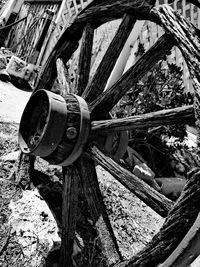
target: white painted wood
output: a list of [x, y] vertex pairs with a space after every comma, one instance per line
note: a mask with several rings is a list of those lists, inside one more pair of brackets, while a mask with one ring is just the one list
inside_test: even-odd
[[56, 18], [55, 21], [56, 25], [58, 23], [64, 10], [65, 10], [66, 0], [62, 0], [61, 6], [60, 7]]
[[125, 72], [135, 63], [137, 59], [136, 58], [136, 53], [138, 49], [139, 41], [140, 40], [136, 40], [135, 45], [134, 43], [133, 47], [130, 52], [130, 55], [127, 61], [126, 65], [124, 69], [124, 73]]
[[182, 0], [182, 14], [185, 18], [186, 14], [186, 0]]
[[198, 8], [198, 12], [197, 10], [198, 14], [197, 18], [198, 24], [198, 29], [200, 29], [200, 8]]
[[194, 23], [194, 5], [190, 4], [190, 17], [191, 23], [195, 24]]
[[69, 1], [66, 1], [67, 9], [69, 13], [70, 18], [72, 16], [72, 12], [69, 4]]
[[78, 6], [76, 2], [76, 0], [73, 0], [73, 2], [76, 14], [78, 14]]
[[106, 90], [112, 86], [121, 76], [122, 75], [126, 65], [128, 59], [131, 53], [131, 50], [139, 35], [141, 31], [145, 21], [137, 21], [134, 26], [126, 43], [118, 59], [112, 72], [105, 88], [105, 90]]
[[80, 0], [82, 10], [84, 8], [84, 4], [83, 0]]
[[24, 0], [17, 0], [15, 5], [13, 9], [14, 14], [15, 13], [18, 13], [20, 10], [24, 2]]

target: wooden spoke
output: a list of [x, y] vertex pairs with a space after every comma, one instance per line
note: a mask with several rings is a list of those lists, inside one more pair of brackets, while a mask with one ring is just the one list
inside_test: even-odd
[[[131, 259], [119, 264], [115, 265], [115, 267], [141, 267], [139, 266], [147, 267], [151, 266], [154, 267], [158, 266], [160, 267], [175, 266], [179, 267], [190, 266], [185, 264], [186, 257], [190, 255], [191, 259], [188, 257], [187, 262], [194, 260], [194, 256], [190, 254], [192, 250], [194, 255], [198, 252], [192, 249], [196, 247], [196, 242], [195, 237], [193, 240], [194, 231], [198, 232], [199, 226], [198, 227], [195, 221], [199, 213], [200, 189], [200, 171], [189, 174], [189, 179], [186, 185], [183, 190], [181, 195], [169, 213], [168, 216], [159, 232], [153, 238], [146, 247], [135, 256], [134, 255]], [[187, 254], [182, 258], [182, 263], [180, 254], [180, 260], [181, 264], [177, 265], [175, 263], [171, 265], [159, 265], [166, 260], [177, 247], [181, 243], [187, 245], [186, 240], [195, 241], [195, 243], [190, 243], [188, 247], [189, 251], [185, 253]], [[189, 230], [192, 226], [192, 228], [189, 232]], [[195, 231], [195, 226], [197, 227]], [[199, 252], [199, 245], [198, 250]]]
[[98, 148], [94, 146], [87, 153], [99, 164], [104, 168], [111, 174], [122, 184], [127, 188], [139, 198], [146, 204], [149, 206], [160, 215], [163, 217], [166, 217], [169, 211], [172, 207], [173, 206], [173, 202], [168, 199], [155, 190], [133, 174], [119, 165], [109, 157], [103, 154]]
[[[60, 92], [66, 97], [56, 96], [49, 92], [41, 91], [45, 95], [39, 104], [35, 101], [33, 105], [39, 105], [34, 110], [30, 132], [22, 126], [25, 133], [22, 137], [26, 139], [27, 147], [23, 145], [23, 153], [29, 153], [27, 149], [33, 147], [32, 154], [43, 157], [51, 163], [64, 165], [75, 164], [63, 168], [64, 179], [63, 184], [62, 223], [61, 266], [73, 267], [73, 251], [77, 217], [78, 199], [84, 198], [83, 205], [90, 209], [92, 219], [98, 233], [102, 250], [109, 266], [121, 267], [158, 266], [164, 267], [175, 266], [187, 266], [198, 255], [199, 231], [200, 172], [190, 174], [186, 185], [179, 199], [174, 203], [99, 150], [95, 145], [85, 150], [85, 143], [91, 143], [96, 138], [97, 145], [109, 146], [118, 153], [122, 146], [127, 147], [126, 138], [115, 132], [160, 126], [179, 123], [196, 122], [200, 135], [200, 97], [199, 93], [200, 83], [200, 31], [166, 5], [154, 8], [156, 0], [94, 0], [73, 19], [61, 36], [50, 54], [36, 85], [35, 90], [42, 89], [52, 90], [57, 77], [61, 82]], [[154, 68], [154, 66], [168, 54], [175, 44], [179, 47], [187, 63], [193, 81], [194, 91], [196, 99], [194, 107], [188, 106], [155, 112], [126, 118], [110, 120], [109, 112], [130, 89], [134, 90], [139, 81]], [[122, 257], [108, 217], [99, 186], [94, 161], [101, 165], [110, 173], [124, 186], [160, 215], [167, 218], [160, 231], [144, 249], [132, 258], [122, 262]], [[123, 76], [119, 77], [117, 82], [104, 92], [106, 84], [134, 25], [137, 20], [150, 20], [163, 26], [166, 32]], [[94, 30], [105, 23], [119, 18], [123, 18], [118, 30], [95, 74], [90, 82], [89, 78]], [[81, 37], [82, 41], [78, 66], [77, 86], [73, 87], [82, 98], [75, 95], [67, 94], [73, 90], [66, 90], [67, 86], [64, 73], [59, 71], [59, 61], [66, 64], [78, 47]], [[32, 167], [33, 163], [27, 162], [27, 154], [24, 158], [20, 157], [20, 161], [24, 161], [28, 167]], [[190, 2], [200, 7], [200, 1], [190, 0]], [[47, 99], [53, 101], [54, 105], [48, 105]], [[40, 117], [39, 124], [35, 118], [36, 114]], [[60, 131], [62, 136], [56, 134], [55, 128]], [[31, 112], [30, 111], [24, 121], [27, 122]], [[25, 184], [24, 189], [30, 184], [29, 179]], [[66, 147], [60, 152], [61, 143]], [[17, 182], [21, 185], [23, 181], [19, 178]], [[31, 100], [37, 99], [37, 93]], [[84, 195], [79, 196], [83, 188]], [[83, 97], [90, 104], [89, 108]], [[56, 125], [54, 118], [59, 118]], [[64, 160], [59, 160], [60, 153]], [[32, 137], [32, 129], [36, 134]], [[105, 118], [109, 120], [96, 121]], [[53, 133], [49, 140], [49, 133]], [[90, 120], [90, 110], [92, 121]]]
[[78, 67], [77, 82], [77, 94], [80, 95], [82, 94], [86, 87], [88, 82], [90, 70], [91, 57], [92, 53], [93, 38], [94, 34], [94, 30], [91, 26], [90, 24], [87, 24], [84, 30], [82, 38], [81, 51], [80, 51]]
[[65, 267], [67, 262], [69, 267], [73, 267], [72, 258], [75, 233], [76, 226], [77, 210], [79, 190], [79, 176], [77, 171], [75, 167], [73, 166], [68, 166], [67, 168], [63, 168], [63, 174], [64, 178], [63, 187], [63, 194], [62, 217], [62, 232], [61, 255], [61, 267]]
[[60, 94], [64, 96], [65, 95], [70, 92], [69, 85], [67, 81], [66, 73], [66, 69], [61, 59], [57, 59], [56, 62], [57, 74], [57, 78], [59, 82], [60, 92]]
[[160, 9], [154, 8], [151, 12], [152, 16], [153, 16], [162, 23], [164, 27], [169, 33], [173, 35], [173, 36], [176, 41], [177, 46], [179, 47], [188, 65], [188, 67], [193, 78], [195, 76], [200, 83], [200, 76], [199, 72], [200, 68], [199, 66], [200, 54], [200, 38], [199, 40], [200, 35], [196, 30], [196, 29], [193, 24], [188, 21], [183, 17], [174, 11], [168, 6], [164, 5], [159, 8]]
[[82, 96], [82, 97], [86, 99], [89, 103], [100, 95], [103, 91], [106, 85], [108, 79], [120, 54], [129, 35], [132, 29], [135, 22], [135, 18], [133, 16], [129, 15], [125, 15], [123, 20], [119, 27], [119, 28], [109, 47], [100, 64], [96, 72], [92, 81], [88, 86], [84, 92]]
[[[48, 90], [52, 90], [51, 89], [54, 83], [57, 76], [56, 59], [57, 61], [56, 52], [55, 50], [54, 53], [53, 51], [45, 64], [45, 68], [44, 66], [45, 72], [42, 73], [38, 79], [35, 87], [34, 92], [40, 89], [46, 88], [44, 89]], [[51, 75], [48, 74], [50, 73]]]
[[36, 90], [43, 88], [50, 90], [56, 78], [56, 71], [55, 63], [58, 58], [62, 58], [64, 63], [65, 63], [69, 60], [71, 56], [78, 47], [78, 42], [81, 38], [84, 28], [87, 23], [93, 23], [95, 28], [107, 22], [117, 19], [122, 18], [125, 13], [129, 13], [137, 19], [150, 19], [149, 15], [150, 9], [154, 6], [155, 2], [154, 0], [146, 0], [145, 2], [142, 0], [135, 0], [131, 1], [123, 0], [118, 1], [114, 0], [106, 1], [100, 1], [96, 0], [90, 4], [81, 12], [78, 15], [70, 24], [68, 28], [65, 30], [52, 51], [44, 67], [44, 70], [41, 74], [36, 86]]
[[109, 220], [100, 190], [98, 183], [96, 171], [94, 163], [87, 155], [83, 155], [77, 163], [78, 169], [80, 171], [80, 175], [81, 181], [83, 188], [93, 220], [98, 232], [102, 246], [103, 252], [108, 264], [110, 266], [122, 260], [122, 257], [119, 251], [118, 245], [114, 235], [114, 233]]
[[166, 35], [161, 36], [159, 40], [133, 65], [112, 87], [104, 92], [95, 100], [91, 104], [91, 108], [93, 115], [100, 114], [104, 114], [108, 113], [126, 92], [132, 87], [147, 73], [154, 67], [156, 63], [164, 57], [170, 51], [174, 44], [173, 40], [170, 36]]
[[188, 123], [195, 122], [194, 111], [194, 109], [192, 105], [190, 106], [179, 107], [177, 108], [148, 113], [140, 115], [133, 116], [120, 119], [105, 120], [99, 121], [94, 121], [91, 123], [91, 127], [92, 133], [111, 133], [114, 131], [121, 131], [135, 129], [142, 129], [151, 127], [155, 127], [165, 125], [172, 125], [178, 123]]
[[30, 186], [31, 181], [33, 177], [32, 178], [32, 174], [34, 169], [34, 158], [33, 156], [29, 156], [21, 152], [20, 153], [16, 163], [15, 169], [16, 175], [15, 182], [17, 186], [19, 186], [24, 189], [28, 189]]
[[142, 0], [131, 0], [133, 1], [121, 0], [118, 1], [114, 0], [102, 0], [104, 1], [95, 0], [90, 3], [77, 17], [77, 21], [80, 23], [85, 23], [85, 21], [91, 21], [95, 23], [95, 25], [99, 27], [101, 25], [107, 22], [117, 19], [122, 18], [124, 14], [128, 13], [134, 15], [136, 20], [137, 19], [145, 20], [150, 18], [149, 14], [152, 7], [155, 5], [156, 1], [154, 0], [145, 0], [145, 2]]
[[192, 79], [194, 89], [195, 99], [196, 97], [195, 108], [196, 124], [198, 132], [200, 133], [200, 97], [199, 93], [200, 83], [200, 67], [199, 63], [200, 59], [200, 34], [196, 29], [193, 24], [188, 21], [183, 17], [174, 11], [167, 5], [163, 5], [158, 9], [153, 9], [151, 13], [153, 17], [154, 17], [163, 25], [166, 30], [172, 34], [185, 59], [189, 69]]

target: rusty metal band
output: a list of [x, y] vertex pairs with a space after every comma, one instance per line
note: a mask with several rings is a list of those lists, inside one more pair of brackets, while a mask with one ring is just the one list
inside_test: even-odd
[[67, 166], [71, 164], [77, 160], [80, 156], [87, 141], [89, 135], [90, 129], [90, 112], [87, 104], [85, 100], [82, 98], [74, 94], [73, 95], [77, 100], [79, 104], [80, 108], [80, 113], [81, 117], [80, 122], [80, 129], [78, 138], [73, 150], [72, 151], [70, 155], [65, 160], [58, 164], [58, 165], [63, 166]]
[[[52, 135], [52, 130], [51, 125], [54, 125], [54, 128], [60, 127], [60, 125], [65, 125], [67, 118], [66, 114], [67, 114], [66, 104], [64, 99], [59, 95], [56, 95], [49, 91], [42, 89], [41, 89], [32, 95], [23, 113], [20, 124], [21, 125], [26, 113], [27, 113], [30, 108], [29, 106], [31, 102], [36, 101], [33, 99], [37, 99], [38, 95], [42, 94], [46, 95], [47, 98], [49, 103], [49, 112], [47, 118], [47, 123], [45, 127], [41, 136], [40, 141], [32, 150], [29, 149], [24, 139], [20, 128], [19, 135], [19, 143], [22, 150], [25, 154], [35, 155], [36, 156], [45, 157], [51, 154], [56, 148], [62, 139], [63, 133], [62, 131], [55, 131], [55, 135]], [[57, 113], [61, 115], [58, 117]], [[55, 118], [56, 115], [56, 120]]]

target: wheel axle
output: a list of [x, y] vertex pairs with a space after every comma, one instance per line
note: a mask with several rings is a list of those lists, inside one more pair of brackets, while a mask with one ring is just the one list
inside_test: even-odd
[[90, 114], [87, 103], [80, 97], [73, 94], [69, 94], [64, 97], [42, 89], [33, 94], [26, 106], [21, 119], [19, 130], [19, 144], [23, 152], [30, 155], [40, 156], [52, 164], [55, 164], [63, 166], [67, 166], [73, 163], [81, 154], [88, 139], [90, 127]]

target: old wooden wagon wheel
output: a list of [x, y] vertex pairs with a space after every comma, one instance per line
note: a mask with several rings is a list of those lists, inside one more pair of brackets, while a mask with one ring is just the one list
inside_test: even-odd
[[[98, 231], [108, 266], [158, 266], [161, 262], [163, 266], [188, 266], [200, 252], [189, 244], [197, 239], [198, 228], [191, 227], [197, 218], [199, 202], [199, 173], [192, 173], [191, 177], [180, 198], [175, 205], [169, 200], [122, 167], [110, 157], [104, 153], [102, 144], [105, 140], [108, 133], [125, 131], [141, 126], [141, 117], [131, 117], [123, 119], [109, 119], [109, 112], [117, 103], [124, 94], [138, 82], [140, 78], [168, 53], [175, 44], [179, 47], [188, 65], [193, 81], [196, 99], [195, 112], [198, 130], [199, 128], [199, 98], [200, 78], [199, 74], [200, 46], [199, 31], [192, 25], [166, 5], [154, 8], [155, 1], [134, 0], [130, 1], [124, 0], [117, 1], [113, 0], [96, 0], [90, 4], [74, 19], [61, 36], [50, 56], [41, 75], [35, 91], [25, 109], [20, 126], [20, 144], [24, 153], [39, 156], [54, 164], [59, 164], [63, 166], [64, 175], [63, 198], [62, 266], [72, 266], [71, 258], [76, 222], [76, 216], [78, 184], [80, 180], [92, 215]], [[146, 248], [128, 261], [122, 261], [121, 256], [106, 211], [98, 185], [94, 161], [100, 164], [127, 188], [163, 217], [168, 216], [162, 228]], [[134, 24], [138, 20], [150, 20], [164, 26], [166, 32], [113, 86], [104, 92], [105, 85]], [[78, 69], [77, 95], [69, 94], [62, 97], [50, 92], [57, 75], [56, 61], [59, 57], [66, 64], [77, 48], [80, 38], [82, 37]], [[94, 29], [107, 22], [119, 18], [123, 18], [118, 30], [103, 58], [93, 78], [89, 84], [90, 66]], [[192, 106], [178, 109], [150, 114], [145, 116], [146, 128], [162, 124], [168, 124], [193, 119], [194, 115]], [[180, 243], [190, 228], [192, 232], [185, 242]], [[178, 252], [169, 256], [179, 244]]]

